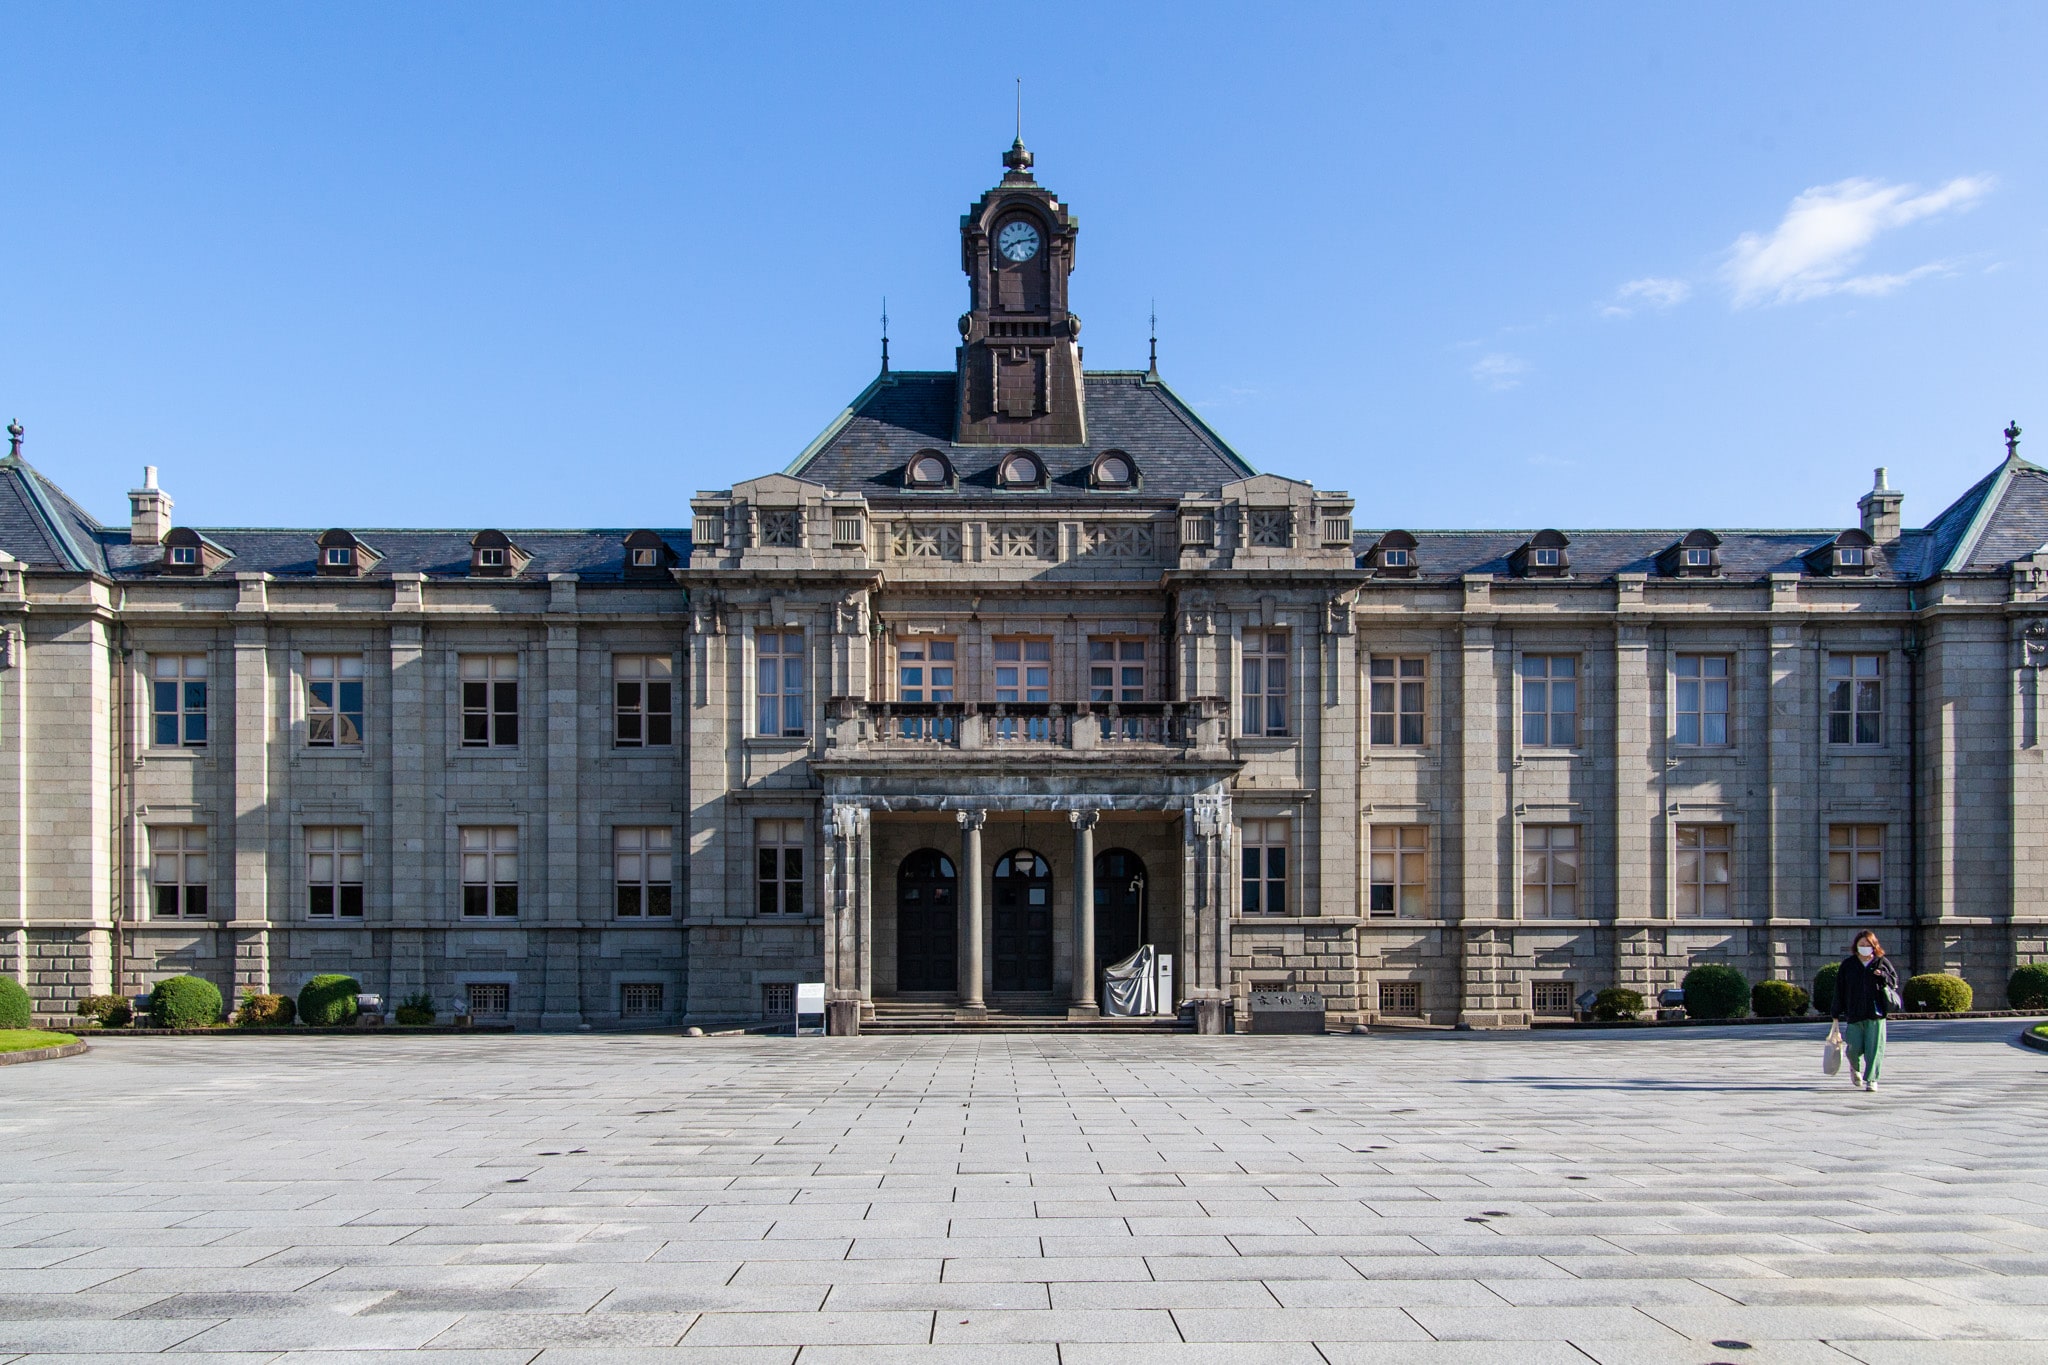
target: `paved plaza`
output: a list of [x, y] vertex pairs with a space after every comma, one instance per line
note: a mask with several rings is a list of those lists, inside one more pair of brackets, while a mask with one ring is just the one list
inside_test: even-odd
[[233, 1364], [388, 1361], [417, 1347], [436, 1365], [714, 1365], [977, 1361], [978, 1365], [1646, 1363], [2048, 1361], [2048, 1057], [2017, 1048], [2010, 1020], [1897, 1025], [1884, 1090], [1869, 1096], [1819, 1074], [1821, 1027], [1308, 1038], [1046, 1036], [808, 1039], [571, 1036], [106, 1040], [83, 1058], [0, 1069], [0, 1365], [174, 1357]]

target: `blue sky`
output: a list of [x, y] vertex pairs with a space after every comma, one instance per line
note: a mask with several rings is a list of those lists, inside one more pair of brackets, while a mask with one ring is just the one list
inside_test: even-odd
[[8, 111], [0, 127], [0, 411], [29, 427], [29, 457], [101, 516], [120, 519], [142, 463], [154, 463], [192, 525], [682, 525], [690, 493], [783, 465], [873, 377], [884, 294], [899, 368], [948, 368], [964, 296], [957, 216], [999, 173], [1017, 75], [1040, 175], [1082, 218], [1074, 298], [1090, 368], [1142, 367], [1148, 306], [1157, 299], [1162, 373], [1258, 466], [1356, 493], [1363, 526], [1843, 526], [1881, 463], [1919, 525], [1999, 459], [2008, 418], [2039, 431], [2027, 451], [2048, 459], [2048, 51], [2048, 6], [2036, 4], [700, 6], [644, 4], [57, 5], [0, 0]]

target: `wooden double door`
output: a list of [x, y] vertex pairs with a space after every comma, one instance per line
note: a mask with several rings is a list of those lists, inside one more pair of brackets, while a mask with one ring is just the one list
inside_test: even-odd
[[1003, 855], [995, 864], [992, 883], [991, 926], [991, 985], [994, 992], [1050, 992], [1053, 987], [1053, 890], [1051, 871], [1045, 859], [1028, 849], [1017, 849]]
[[936, 850], [926, 849], [910, 854], [899, 867], [897, 886], [897, 988], [899, 992], [951, 992], [958, 988], [958, 884], [954, 861]]

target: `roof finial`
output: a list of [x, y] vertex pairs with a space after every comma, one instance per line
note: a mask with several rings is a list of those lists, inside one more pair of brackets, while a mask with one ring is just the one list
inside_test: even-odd
[[2006, 441], [2009, 459], [2018, 459], [2017, 452], [2022, 430], [2015, 418], [2003, 432]]
[[1021, 75], [1016, 80], [1016, 141], [1021, 146]]
[[888, 374], [890, 366], [889, 357], [888, 319], [886, 295], [882, 301], [881, 328], [881, 370], [884, 375]]
[[1150, 353], [1149, 372], [1156, 376], [1158, 372], [1157, 357], [1157, 326], [1156, 299], [1151, 303], [1150, 322]]
[[6, 429], [9, 437], [10, 444], [9, 457], [19, 459], [25, 430], [18, 420], [11, 420]]
[[1029, 180], [1034, 159], [1033, 154], [1026, 149], [1021, 137], [1021, 77], [1017, 77], [1016, 136], [1012, 148], [1001, 158], [1011, 177], [1018, 177]]

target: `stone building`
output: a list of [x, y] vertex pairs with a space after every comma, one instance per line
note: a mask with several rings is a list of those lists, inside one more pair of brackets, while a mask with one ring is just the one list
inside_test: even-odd
[[194, 971], [237, 993], [349, 970], [373, 990], [545, 1028], [739, 1018], [786, 1011], [796, 982], [825, 981], [835, 1028], [911, 1002], [960, 1012], [1097, 1008], [1098, 968], [1150, 943], [1176, 962], [1178, 1004], [1213, 1029], [1255, 988], [1320, 990], [1336, 1017], [1523, 1025], [1609, 983], [1657, 990], [1703, 961], [1801, 981], [1871, 926], [1917, 969], [1962, 972], [1991, 1004], [2014, 963], [2048, 955], [2040, 671], [2048, 664], [2048, 473], [2020, 459], [2014, 427], [2002, 462], [1924, 529], [1908, 530], [1881, 470], [1854, 526], [1819, 530], [1451, 531], [1357, 528], [1352, 497], [1255, 469], [1175, 395], [1156, 371], [1084, 371], [1068, 289], [1079, 226], [1018, 145], [960, 225], [970, 302], [953, 371], [883, 372], [788, 467], [693, 498], [689, 530], [292, 530], [184, 527], [149, 470], [125, 527], [102, 525], [27, 463], [16, 427], [0, 479], [0, 961], [57, 1017], [77, 998]]

